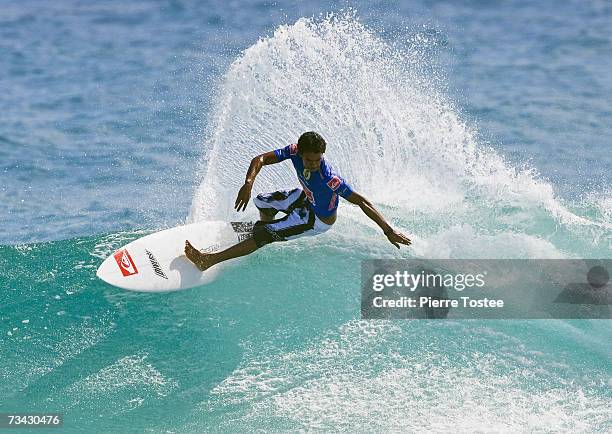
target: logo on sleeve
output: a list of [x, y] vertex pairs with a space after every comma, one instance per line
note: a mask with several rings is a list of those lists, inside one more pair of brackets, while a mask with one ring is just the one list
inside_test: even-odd
[[124, 277], [137, 274], [138, 272], [134, 262], [126, 249], [124, 249], [119, 251], [114, 254], [114, 258], [116, 261]]
[[328, 187], [334, 191], [341, 185], [341, 181], [339, 177], [335, 175], [327, 182]]
[[297, 144], [291, 144], [290, 146], [289, 144], [289, 149], [290, 155], [297, 155], [298, 151], [298, 149]]

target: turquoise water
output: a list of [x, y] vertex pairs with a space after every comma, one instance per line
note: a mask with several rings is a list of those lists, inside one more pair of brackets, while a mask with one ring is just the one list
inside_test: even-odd
[[[608, 321], [359, 321], [359, 259], [368, 255], [322, 245], [316, 246], [321, 255], [313, 255], [309, 243], [269, 248], [225, 270], [218, 282], [207, 287], [170, 294], [143, 294], [118, 291], [95, 279], [95, 270], [100, 258], [141, 233], [122, 233], [0, 249], [5, 286], [2, 321], [9, 333], [1, 340], [3, 408], [9, 410], [60, 411], [65, 414], [65, 427], [76, 430], [143, 431], [199, 432], [214, 428], [224, 431], [252, 431], [256, 429], [363, 430], [403, 429], [472, 430], [482, 426], [494, 430], [606, 431], [610, 425], [610, 330]], [[280, 267], [284, 270], [273, 280], [265, 278]]]
[[[612, 12], [606, 4], [533, 7], [514, 1], [494, 9], [478, 3], [417, 3], [406, 9], [386, 3], [356, 5], [357, 11], [340, 12], [341, 5], [324, 3], [301, 6], [263, 4], [235, 10], [235, 5], [142, 1], [124, 9], [112, 1], [102, 7], [64, 1], [33, 12], [31, 4], [10, 7], [3, 20], [1, 49], [14, 57], [0, 71], [12, 91], [1, 101], [8, 121], [0, 126], [0, 151], [4, 160], [0, 209], [4, 228], [1, 247], [0, 411], [62, 412], [67, 431], [237, 432], [262, 430], [349, 431], [610, 431], [612, 427], [612, 331], [609, 320], [485, 321], [360, 321], [360, 260], [371, 258], [610, 258], [612, 233], [612, 198], [610, 194], [610, 77], [606, 74], [612, 42], [607, 26]], [[306, 129], [318, 129], [330, 143], [326, 158], [394, 224], [413, 239], [413, 248], [396, 251], [359, 210], [342, 202], [334, 230], [318, 237], [269, 246], [248, 257], [224, 265], [218, 280], [207, 286], [170, 294], [137, 294], [110, 287], [94, 277], [98, 265], [117, 248], [147, 233], [180, 223], [210, 219], [254, 219], [253, 207], [239, 215], [231, 207], [251, 156], [289, 142]], [[254, 187], [258, 192], [291, 186], [297, 181], [288, 164], [264, 168]], [[27, 31], [32, 25], [50, 36], [42, 39]], [[308, 16], [336, 10], [333, 18]]]

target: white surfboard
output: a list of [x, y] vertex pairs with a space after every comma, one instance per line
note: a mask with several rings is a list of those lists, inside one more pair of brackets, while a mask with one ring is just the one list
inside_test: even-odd
[[251, 236], [253, 222], [232, 222], [210, 221], [177, 227], [150, 234], [131, 242], [110, 255], [100, 266], [97, 271], [97, 276], [111, 285], [128, 290], [148, 292], [176, 291], [210, 283], [217, 277], [218, 265], [201, 272], [184, 254], [185, 240], [189, 240], [193, 246], [203, 251], [212, 252], [224, 249]]

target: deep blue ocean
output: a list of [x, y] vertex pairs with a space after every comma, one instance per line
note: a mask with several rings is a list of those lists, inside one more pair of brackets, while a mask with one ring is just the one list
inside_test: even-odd
[[[609, 320], [460, 321], [369, 321], [360, 319], [360, 262], [370, 258], [612, 258], [612, 2], [552, 1], [266, 2], [172, 0], [162, 1], [0, 1], [0, 412], [63, 412], [64, 430], [74, 432], [435, 431], [612, 432], [612, 327]], [[226, 266], [216, 281], [204, 287], [168, 294], [131, 293], [109, 286], [95, 277], [96, 268], [113, 250], [147, 233], [199, 220], [256, 220], [253, 205], [240, 215], [232, 207], [252, 156], [293, 143], [307, 130], [318, 130], [328, 141], [326, 156], [346, 179], [414, 242], [412, 247], [397, 251], [359, 209], [342, 202], [334, 229], [318, 237], [271, 245]], [[253, 188], [258, 192], [298, 186], [289, 164], [263, 168]]]

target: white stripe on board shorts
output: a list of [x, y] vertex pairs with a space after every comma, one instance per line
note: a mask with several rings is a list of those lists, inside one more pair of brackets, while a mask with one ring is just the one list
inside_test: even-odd
[[257, 195], [253, 200], [255, 206], [265, 214], [267, 210], [275, 210], [285, 212], [285, 216], [281, 218], [267, 222], [260, 221], [256, 222], [253, 228], [253, 236], [258, 247], [276, 241], [285, 241], [307, 236], [313, 236], [321, 234], [329, 230], [332, 226], [321, 221], [316, 215], [311, 205], [306, 199], [305, 193], [299, 188], [291, 190], [276, 191], [271, 193]]

